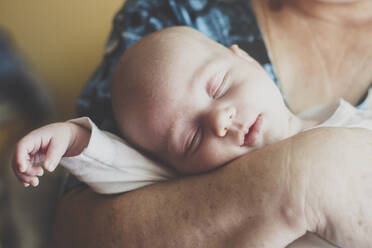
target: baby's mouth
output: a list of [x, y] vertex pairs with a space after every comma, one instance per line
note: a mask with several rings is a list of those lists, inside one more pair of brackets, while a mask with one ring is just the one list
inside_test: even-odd
[[245, 135], [244, 137], [244, 141], [243, 145], [251, 147], [254, 146], [254, 145], [256, 141], [256, 137], [260, 131], [261, 127], [262, 119], [262, 114], [259, 114], [255, 121], [250, 127], [248, 131]]

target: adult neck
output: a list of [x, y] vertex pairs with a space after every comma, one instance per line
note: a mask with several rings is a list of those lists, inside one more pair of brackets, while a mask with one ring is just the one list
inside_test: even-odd
[[372, 21], [372, 1], [368, 0], [281, 0], [283, 4], [293, 7], [295, 11], [296, 10], [308, 16], [316, 19], [325, 21], [329, 22], [333, 24], [345, 26], [359, 26], [368, 24], [370, 25]]

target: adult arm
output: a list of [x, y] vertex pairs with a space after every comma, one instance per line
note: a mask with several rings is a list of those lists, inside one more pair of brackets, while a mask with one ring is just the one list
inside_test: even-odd
[[112, 196], [104, 196], [95, 194], [90, 189], [76, 190], [68, 194], [61, 202], [57, 217], [56, 236], [56, 247], [243, 247], [283, 247], [305, 233], [307, 227], [304, 222], [303, 205], [304, 198], [300, 198], [304, 193], [302, 174], [294, 175], [289, 164], [290, 160], [287, 155], [292, 153], [284, 151], [290, 146], [284, 145], [284, 149], [277, 149], [282, 146], [270, 147], [257, 151], [227, 166], [209, 174], [190, 177], [170, 182], [162, 183], [120, 195]]
[[68, 194], [62, 201], [58, 212], [55, 239], [57, 247], [255, 247], [283, 247], [309, 230], [314, 231], [323, 237], [343, 247], [367, 247], [371, 243], [372, 217], [368, 206], [371, 206], [371, 184], [366, 180], [372, 177], [372, 168], [369, 164], [372, 158], [369, 151], [372, 147], [368, 142], [372, 137], [369, 131], [342, 129], [315, 129], [251, 153], [212, 173], [159, 184], [121, 195], [111, 196], [103, 196], [95, 194], [88, 189], [76, 190]]
[[[307, 163], [308, 183], [305, 204], [305, 213], [308, 225], [308, 230], [315, 232], [320, 236], [337, 245], [344, 248], [351, 247], [366, 248], [372, 246], [372, 167], [372, 132], [364, 129], [353, 128], [349, 129], [338, 129], [327, 128], [314, 133], [308, 137], [302, 138], [302, 142], [298, 142], [298, 145], [302, 147], [302, 152], [296, 155], [293, 164], [304, 164], [306, 160], [311, 162]], [[308, 154], [303, 153], [310, 150], [312, 155], [311, 159], [307, 160]]]

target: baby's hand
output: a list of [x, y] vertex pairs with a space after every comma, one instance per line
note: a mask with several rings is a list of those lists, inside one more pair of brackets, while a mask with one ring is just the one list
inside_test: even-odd
[[64, 123], [55, 123], [42, 127], [31, 132], [24, 137], [17, 143], [14, 157], [13, 168], [16, 175], [26, 188], [31, 184], [33, 186], [37, 186], [39, 182], [38, 176], [42, 176], [44, 172], [42, 167], [35, 165], [36, 164], [42, 162], [45, 169], [51, 172], [55, 170], [61, 159], [65, 155], [74, 156], [79, 154], [83, 148], [78, 151], [73, 151], [72, 147], [77, 147], [74, 144], [80, 131], [84, 130], [83, 128], [73, 123], [66, 122]]

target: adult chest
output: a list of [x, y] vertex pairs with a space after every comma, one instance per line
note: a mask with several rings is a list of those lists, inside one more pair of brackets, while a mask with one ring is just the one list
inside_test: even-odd
[[341, 97], [355, 105], [363, 98], [372, 82], [372, 24], [355, 26], [351, 25], [341, 25], [327, 22], [323, 20], [309, 20], [303, 17], [293, 14], [288, 10], [275, 11], [263, 8], [256, 8], [256, 15], [276, 74], [287, 102], [292, 111], [296, 113], [318, 104], [326, 103]]

